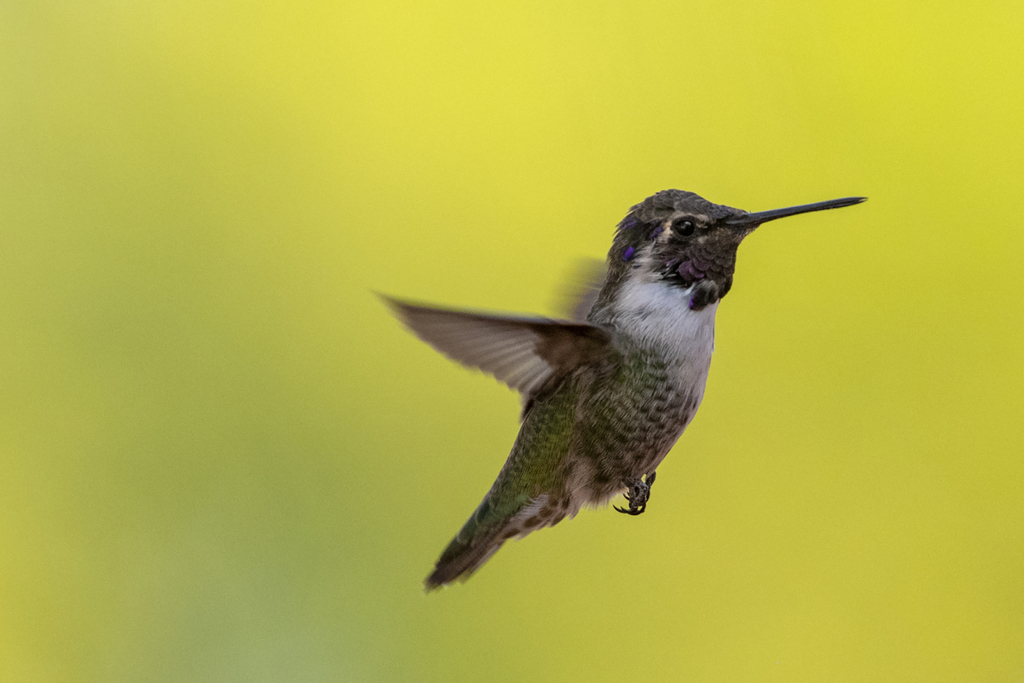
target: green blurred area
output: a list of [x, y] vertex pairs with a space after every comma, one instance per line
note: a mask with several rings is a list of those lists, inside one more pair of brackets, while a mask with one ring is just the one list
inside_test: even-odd
[[[161, 2], [3, 3], [0, 7], [0, 679], [12, 681], [675, 681], [1011, 681], [1024, 679], [1024, 360], [1024, 237], [1017, 203], [1024, 178], [1024, 5], [1018, 2], [824, 4], [794, 0], [760, 3]], [[627, 207], [669, 186], [752, 211], [862, 193], [867, 205], [770, 224], [742, 246], [735, 284], [718, 315], [717, 352], [702, 412], [661, 468], [649, 514], [635, 520], [601, 509], [507, 546], [469, 583], [425, 596], [420, 581], [496, 476], [517, 430], [517, 398], [492, 380], [457, 368], [403, 331], [371, 292], [487, 309], [546, 312], [574, 258], [602, 257]]]

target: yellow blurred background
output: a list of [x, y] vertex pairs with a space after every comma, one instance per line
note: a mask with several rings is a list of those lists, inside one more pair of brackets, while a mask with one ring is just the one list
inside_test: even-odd
[[[1019, 198], [1024, 179], [1024, 4], [883, 2], [394, 2], [8, 2], [0, 11], [0, 681], [1024, 681], [1024, 237]], [[517, 432], [518, 398], [489, 378], [458, 368], [402, 330], [371, 292], [472, 307], [549, 314], [557, 287], [578, 257], [603, 257], [628, 206], [671, 186], [752, 211], [862, 193], [866, 205], [769, 224], [741, 247], [735, 286], [719, 310], [716, 355], [702, 412], [663, 465], [649, 513], [636, 519], [600, 509], [507, 546], [467, 583], [425, 596], [420, 581], [491, 484]]]

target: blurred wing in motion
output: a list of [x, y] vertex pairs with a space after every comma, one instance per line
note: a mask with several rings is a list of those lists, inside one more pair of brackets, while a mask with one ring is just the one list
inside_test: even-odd
[[586, 322], [587, 316], [597, 299], [607, 275], [607, 265], [606, 261], [590, 258], [579, 258], [567, 273], [559, 287], [555, 300], [555, 309], [563, 316], [573, 321], [580, 322]]
[[584, 323], [573, 323], [540, 318], [517, 318], [435, 308], [407, 303], [387, 297], [382, 297], [406, 326], [421, 339], [446, 356], [466, 366], [482, 370], [523, 394], [527, 406], [531, 399], [554, 390], [572, 369], [603, 357], [610, 348], [610, 336], [604, 329]]

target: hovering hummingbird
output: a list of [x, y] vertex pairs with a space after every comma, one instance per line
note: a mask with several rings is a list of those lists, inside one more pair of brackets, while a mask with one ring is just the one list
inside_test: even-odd
[[508, 540], [575, 516], [583, 505], [601, 506], [622, 492], [629, 506], [614, 509], [633, 516], [645, 512], [659, 464], [682, 434], [702, 402], [714, 344], [715, 315], [719, 302], [731, 289], [738, 245], [764, 222], [799, 214], [854, 205], [867, 198], [852, 197], [754, 213], [714, 204], [689, 191], [664, 190], [633, 206], [617, 228], [607, 259], [607, 273], [600, 289], [576, 321], [492, 315], [416, 305], [384, 297], [398, 316], [417, 336], [451, 359], [491, 374], [523, 395], [522, 425], [508, 458], [483, 501], [441, 555], [424, 584], [429, 591], [458, 579], [465, 580]]

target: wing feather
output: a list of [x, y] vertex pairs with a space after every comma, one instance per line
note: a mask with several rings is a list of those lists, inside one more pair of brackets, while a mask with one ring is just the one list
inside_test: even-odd
[[523, 394], [526, 402], [545, 391], [552, 391], [572, 369], [603, 357], [609, 350], [611, 338], [608, 332], [599, 327], [585, 323], [560, 321], [541, 318], [520, 318], [430, 307], [382, 297], [406, 326], [421, 339], [446, 356], [466, 366], [482, 370]]

